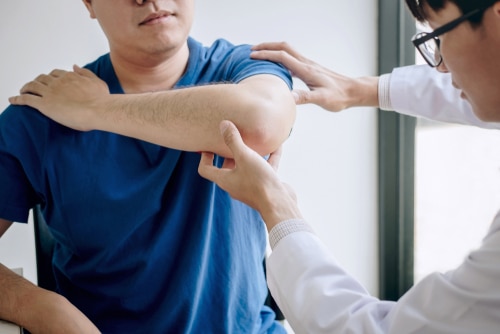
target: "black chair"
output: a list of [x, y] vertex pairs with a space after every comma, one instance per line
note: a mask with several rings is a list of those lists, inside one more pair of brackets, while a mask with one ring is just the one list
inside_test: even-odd
[[55, 244], [54, 239], [46, 223], [39, 204], [33, 208], [34, 229], [36, 256], [36, 262], [38, 281], [38, 286], [50, 290], [55, 291], [56, 285], [55, 279], [53, 274], [52, 259]]
[[[265, 301], [265, 305], [269, 307], [275, 312], [276, 316], [276, 320], [281, 321], [285, 320], [285, 316], [284, 315], [272, 296], [268, 287], [268, 294]], [[267, 277], [265, 258], [263, 264], [264, 268], [264, 272]]]
[[[35, 239], [36, 263], [38, 286], [48, 290], [55, 291], [56, 285], [52, 267], [52, 257], [55, 244], [54, 239], [46, 223], [39, 204], [33, 208], [34, 235]], [[29, 331], [23, 328], [22, 330], [22, 334], [31, 334]]]

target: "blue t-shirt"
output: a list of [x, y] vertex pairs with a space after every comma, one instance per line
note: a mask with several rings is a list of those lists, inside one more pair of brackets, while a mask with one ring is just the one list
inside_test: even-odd
[[[59, 291], [81, 310], [105, 333], [251, 333], [286, 332], [275, 321], [271, 310], [263, 306], [267, 291], [262, 263], [266, 244], [265, 228], [258, 213], [230, 197], [214, 184], [200, 177], [197, 170], [201, 155], [167, 148], [116, 134], [99, 131], [79, 132], [55, 123], [35, 110], [27, 107], [10, 106], [0, 116], [0, 217], [13, 221], [26, 222], [29, 209], [40, 202], [49, 227], [57, 241], [53, 264]], [[189, 38], [190, 57], [186, 72], [177, 84], [177, 88], [215, 82], [236, 83], [255, 74], [274, 74], [284, 79], [291, 87], [291, 78], [285, 68], [269, 62], [249, 59], [250, 46], [234, 46], [224, 40], [218, 40], [209, 48]], [[86, 66], [109, 84], [111, 93], [123, 93], [107, 54]], [[220, 165], [223, 159], [216, 156], [216, 163]]]

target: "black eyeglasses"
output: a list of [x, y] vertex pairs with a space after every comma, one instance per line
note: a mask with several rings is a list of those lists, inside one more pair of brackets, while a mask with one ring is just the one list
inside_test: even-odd
[[476, 9], [453, 20], [429, 33], [423, 32], [418, 33], [412, 38], [412, 42], [427, 63], [432, 67], [437, 67], [442, 63], [443, 59], [440, 50], [440, 41], [439, 36], [453, 29], [471, 17], [489, 8], [493, 4]]

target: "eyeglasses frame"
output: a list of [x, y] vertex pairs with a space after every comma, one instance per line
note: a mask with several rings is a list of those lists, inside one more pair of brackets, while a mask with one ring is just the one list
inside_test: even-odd
[[434, 67], [438, 67], [442, 63], [443, 59], [440, 54], [440, 60], [435, 64], [431, 63], [423, 53], [420, 48], [420, 45], [432, 39], [435, 39], [439, 51], [440, 43], [439, 36], [450, 31], [466, 20], [475, 15], [489, 8], [492, 4], [484, 7], [477, 8], [445, 24], [431, 32], [420, 32], [415, 35], [412, 40], [413, 44], [422, 56], [429, 66]]

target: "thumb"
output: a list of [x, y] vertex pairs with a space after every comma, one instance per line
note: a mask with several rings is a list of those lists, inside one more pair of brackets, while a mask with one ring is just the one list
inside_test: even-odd
[[283, 148], [283, 146], [280, 146], [277, 150], [272, 153], [271, 154], [267, 161], [273, 168], [276, 171], [278, 171], [279, 165], [281, 159]]
[[244, 148], [245, 145], [242, 138], [240, 133], [235, 124], [227, 120], [223, 120], [220, 124], [220, 130], [223, 137], [225, 143], [231, 151], [234, 157], [236, 158]]
[[296, 105], [298, 105], [305, 104], [310, 102], [310, 91], [302, 90], [293, 90], [292, 93], [292, 97], [293, 95]]

